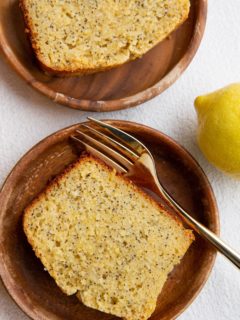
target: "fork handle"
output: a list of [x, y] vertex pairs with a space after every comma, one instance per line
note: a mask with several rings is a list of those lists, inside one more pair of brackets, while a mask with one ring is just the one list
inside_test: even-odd
[[227, 258], [237, 267], [240, 269], [240, 254], [233, 249], [227, 244], [223, 241], [215, 234], [210, 230], [196, 220], [185, 211], [166, 191], [161, 189], [160, 191], [162, 190], [168, 202], [175, 207], [175, 208], [179, 214], [188, 225], [201, 236], [207, 240], [209, 242], [221, 253]]

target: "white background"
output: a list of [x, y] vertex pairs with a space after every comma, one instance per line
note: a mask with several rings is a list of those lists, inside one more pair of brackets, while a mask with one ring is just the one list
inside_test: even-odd
[[[199, 162], [206, 173], [213, 187], [217, 199], [220, 212], [222, 237], [240, 251], [240, 183], [224, 175], [208, 164], [200, 152], [196, 144], [195, 134], [197, 123], [193, 103], [195, 96], [214, 90], [232, 82], [240, 81], [240, 0], [209, 0], [208, 20], [204, 37], [199, 50], [193, 61], [181, 78], [170, 88], [158, 97], [138, 107], [127, 110], [106, 114], [93, 114], [99, 118], [104, 117], [131, 120], [151, 126], [162, 131], [175, 139], [188, 149]], [[84, 120], [89, 114], [69, 109], [55, 104], [26, 85], [4, 61], [0, 58], [0, 185], [2, 184], [8, 173], [19, 158], [31, 147], [47, 135], [59, 129]], [[214, 269], [206, 285], [198, 297], [179, 319], [183, 320], [236, 320], [240, 319], [240, 272], [222, 257], [218, 256]], [[23, 320], [27, 318], [12, 301], [0, 282], [0, 320]]]

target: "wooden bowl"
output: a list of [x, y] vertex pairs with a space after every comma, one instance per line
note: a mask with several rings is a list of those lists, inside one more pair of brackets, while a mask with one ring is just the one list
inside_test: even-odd
[[108, 111], [122, 109], [140, 104], [158, 95], [172, 84], [182, 73], [190, 63], [198, 48], [202, 38], [205, 26], [207, 9], [207, 0], [191, 0], [191, 10], [188, 20], [176, 31], [167, 39], [159, 44], [140, 59], [126, 64], [120, 67], [105, 72], [80, 77], [60, 78], [47, 75], [42, 72], [37, 65], [32, 51], [24, 31], [24, 26], [23, 19], [18, 4], [18, 0], [0, 0], [0, 46], [7, 59], [18, 73], [25, 79], [27, 83], [56, 102], [74, 108], [89, 111]]
[[[43, 140], [30, 150], [17, 164], [8, 177], [0, 194], [0, 255], [1, 259], [0, 272], [3, 281], [10, 294], [23, 311], [33, 319], [40, 320], [113, 320], [117, 318], [86, 307], [74, 296], [69, 297], [62, 293], [48, 273], [44, 271], [42, 263], [35, 256], [23, 233], [22, 224], [22, 213], [27, 204], [44, 188], [48, 181], [63, 170], [65, 166], [73, 162], [79, 156], [79, 151], [71, 142], [70, 137], [79, 125], [75, 125], [57, 132]], [[153, 153], [157, 166], [157, 170], [162, 182], [166, 188], [179, 202], [186, 209], [195, 217], [213, 231], [219, 234], [219, 224], [217, 208], [214, 196], [208, 181], [200, 167], [187, 151], [167, 136], [151, 128], [131, 122], [121, 121], [108, 121], [112, 124], [134, 135], [145, 143]], [[168, 320], [176, 318], [192, 301], [200, 291], [208, 277], [214, 263], [216, 252], [202, 239], [196, 235], [196, 239], [181, 262], [170, 275], [159, 298], [156, 310], [150, 320]]]

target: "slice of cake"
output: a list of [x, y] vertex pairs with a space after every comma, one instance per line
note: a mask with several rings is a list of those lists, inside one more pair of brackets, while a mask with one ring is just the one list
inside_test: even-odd
[[90, 156], [83, 156], [75, 164], [69, 167], [47, 187], [45, 191], [26, 208], [23, 223], [26, 236], [33, 249], [57, 284], [67, 295], [77, 294], [78, 297], [86, 306], [130, 320], [144, 320], [149, 318], [155, 309], [158, 296], [166, 280], [169, 273], [180, 261], [194, 239], [192, 232], [183, 228], [181, 223], [134, 184], [120, 175], [100, 161]]
[[30, 35], [32, 46], [42, 67], [50, 72], [63, 74], [72, 74], [91, 73], [115, 67], [141, 56], [166, 37], [182, 23], [187, 19], [189, 12], [190, 0], [156, 0], [152, 1], [140, 0], [97, 0], [93, 1], [87, 0], [20, 0], [25, 19], [27, 31]]

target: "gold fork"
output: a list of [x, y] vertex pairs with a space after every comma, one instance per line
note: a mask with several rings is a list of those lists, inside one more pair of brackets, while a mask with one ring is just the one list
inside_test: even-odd
[[79, 126], [79, 130], [75, 130], [78, 135], [71, 136], [74, 140], [81, 143], [87, 151], [98, 157], [124, 175], [143, 186], [151, 190], [165, 199], [167, 203], [174, 207], [179, 215], [192, 229], [209, 242], [235, 265], [240, 269], [240, 255], [225, 243], [216, 235], [186, 212], [168, 193], [161, 184], [158, 178], [153, 157], [147, 147], [137, 139], [123, 131], [105, 122], [94, 119], [89, 117], [90, 125], [82, 124]]

